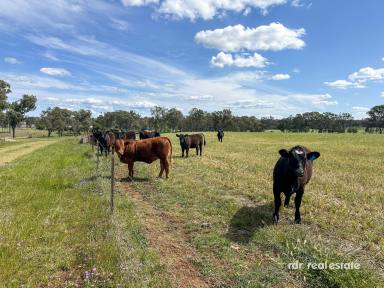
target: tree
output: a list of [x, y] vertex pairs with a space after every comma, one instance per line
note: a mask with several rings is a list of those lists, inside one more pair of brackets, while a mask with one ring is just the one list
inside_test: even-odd
[[115, 129], [124, 131], [135, 130], [139, 130], [143, 125], [144, 120], [140, 116], [140, 115], [133, 111], [125, 111], [120, 110], [112, 112], [107, 112], [103, 115], [98, 116], [95, 122], [95, 126], [107, 130], [111, 130]]
[[92, 114], [91, 111], [82, 109], [81, 110], [73, 112], [72, 113], [73, 118], [71, 116], [72, 124], [71, 122], [72, 130], [75, 134], [80, 134], [81, 132], [85, 132], [89, 131], [90, 127], [92, 124], [92, 117], [91, 119]]
[[0, 127], [4, 128], [5, 127], [8, 125], [6, 114], [6, 113], [0, 111]]
[[384, 105], [378, 105], [373, 107], [367, 112], [367, 113], [369, 117], [367, 120], [368, 127], [366, 128], [378, 128], [381, 134], [382, 130], [383, 127], [384, 129]]
[[167, 109], [159, 106], [154, 106], [156, 107], [151, 108], [151, 114], [153, 118], [153, 125], [155, 130], [158, 131], [164, 131], [166, 127], [165, 121], [165, 117], [167, 113]]
[[233, 118], [231, 110], [227, 109], [225, 109], [221, 111], [216, 111], [212, 113], [214, 128], [215, 130], [222, 129], [227, 130], [230, 128], [231, 124], [231, 122]]
[[196, 108], [192, 108], [194, 109], [190, 110], [189, 114], [186, 119], [187, 127], [185, 127], [186, 129], [190, 131], [200, 131], [205, 130], [204, 120], [205, 120], [207, 115], [203, 110]]
[[73, 115], [71, 111], [67, 109], [63, 109], [58, 107], [53, 107], [55, 108], [49, 108], [45, 111], [42, 112], [41, 117], [41, 122], [38, 128], [42, 128], [48, 130], [48, 136], [50, 136], [52, 132], [53, 131], [57, 131], [60, 138], [62, 136], [64, 131], [68, 130], [72, 125], [71, 124], [73, 120]]
[[23, 95], [22, 99], [18, 100], [7, 105], [7, 116], [8, 122], [12, 129], [12, 137], [15, 138], [15, 129], [18, 124], [24, 119], [26, 113], [32, 111], [36, 109], [36, 105], [37, 99], [35, 96], [31, 95]]
[[5, 81], [4, 80], [0, 80], [0, 112], [7, 108], [7, 94], [12, 92], [11, 91], [10, 84], [9, 84]]
[[164, 120], [167, 128], [172, 129], [170, 130], [177, 131], [182, 129], [182, 128], [184, 117], [181, 111], [180, 111], [175, 108], [172, 108], [165, 112]]

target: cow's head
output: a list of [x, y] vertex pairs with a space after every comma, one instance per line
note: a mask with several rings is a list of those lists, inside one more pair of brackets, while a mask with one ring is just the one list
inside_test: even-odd
[[115, 143], [115, 150], [119, 157], [121, 157], [124, 153], [125, 148], [125, 144], [123, 139], [117, 139]]
[[306, 153], [306, 150], [301, 146], [296, 146], [294, 147], [288, 151], [284, 149], [279, 150], [279, 154], [284, 158], [288, 159], [289, 163], [289, 169], [293, 172], [295, 176], [300, 177], [304, 176], [305, 167], [306, 163], [307, 160], [312, 161], [320, 157], [320, 153], [316, 151], [312, 152]]
[[179, 138], [180, 142], [180, 145], [183, 146], [187, 145], [186, 141], [187, 141], [188, 134], [177, 134], [175, 135]]

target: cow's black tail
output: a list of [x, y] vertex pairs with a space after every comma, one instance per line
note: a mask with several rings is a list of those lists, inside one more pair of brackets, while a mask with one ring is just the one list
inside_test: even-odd
[[205, 135], [203, 134], [202, 133], [204, 140], [204, 147], [206, 144]]

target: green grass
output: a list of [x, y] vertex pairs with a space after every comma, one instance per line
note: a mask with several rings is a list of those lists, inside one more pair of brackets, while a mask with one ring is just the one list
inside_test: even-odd
[[[196, 252], [191, 260], [204, 279], [215, 287], [384, 287], [384, 227], [383, 220], [384, 190], [382, 161], [384, 154], [382, 135], [349, 134], [227, 133], [223, 143], [218, 143], [214, 133], [206, 133], [207, 144], [200, 159], [191, 150], [189, 159], [180, 158], [181, 152], [175, 135], [168, 135], [173, 143], [173, 163], [169, 181], [156, 179], [159, 169], [158, 161], [151, 165], [135, 163], [135, 175], [145, 180], [120, 184], [144, 192], [146, 202], [172, 219], [171, 224], [178, 225], [185, 235], [188, 243]], [[146, 237], [143, 220], [137, 203], [126, 193], [116, 193], [114, 215], [109, 212], [109, 159], [102, 159], [99, 172], [101, 177], [95, 178], [95, 158], [88, 145], [79, 145], [75, 139], [64, 139], [55, 144], [45, 147], [0, 168], [0, 282], [8, 287], [34, 287], [38, 286], [63, 287], [79, 286], [96, 287], [169, 287], [170, 279], [155, 246], [151, 247]], [[313, 178], [306, 188], [302, 205], [302, 225], [293, 225], [294, 211], [292, 200], [290, 209], [282, 208], [280, 225], [272, 225], [272, 170], [281, 148], [288, 148], [298, 143], [321, 152], [321, 157], [315, 161]], [[349, 270], [323, 270], [307, 269], [307, 263], [330, 262], [353, 262], [361, 263], [361, 269]], [[304, 263], [304, 269], [294, 270], [288, 268], [288, 263], [296, 261]], [[98, 271], [86, 282], [83, 276], [94, 268]]]
[[[207, 144], [202, 159], [193, 155], [188, 159], [178, 158], [181, 154], [177, 139], [174, 135], [170, 135], [174, 145], [174, 161], [170, 181], [156, 181], [155, 177], [158, 170], [157, 165], [136, 165], [137, 174], [143, 177], [149, 177], [153, 183], [154, 191], [148, 196], [151, 203], [183, 221], [185, 228], [189, 234], [191, 243], [199, 253], [198, 267], [207, 278], [220, 279], [220, 285], [235, 287], [288, 287], [382, 287], [384, 283], [383, 261], [384, 241], [383, 209], [384, 197], [383, 169], [382, 161], [384, 154], [381, 135], [360, 134], [356, 135], [260, 133], [233, 133], [227, 132], [223, 143], [218, 143], [213, 133], [207, 134]], [[313, 150], [321, 151], [321, 157], [314, 163], [314, 175], [304, 194], [302, 209], [303, 225], [293, 225], [294, 211], [292, 200], [290, 209], [282, 208], [280, 225], [272, 225], [271, 218], [273, 206], [272, 183], [272, 169], [279, 155], [277, 151], [282, 148], [289, 148], [297, 144], [302, 144]], [[358, 270], [315, 270], [311, 269], [289, 270], [287, 264], [297, 260], [305, 264], [313, 262], [359, 262], [362, 267]], [[210, 229], [201, 228], [203, 223], [210, 223]], [[136, 183], [138, 190], [141, 184]]]
[[[95, 178], [95, 157], [91, 154], [87, 145], [79, 145], [77, 140], [68, 139], [39, 150], [14, 162], [10, 165], [0, 168], [0, 223], [0, 284], [9, 287], [35, 287], [39, 286], [60, 287], [73, 287], [77, 284], [83, 287], [114, 287], [131, 283], [131, 287], [142, 287], [143, 283], [152, 287], [154, 282], [165, 283], [166, 278], [162, 273], [163, 269], [154, 253], [147, 251], [147, 244], [143, 241], [139, 223], [135, 215], [133, 203], [126, 197], [118, 202], [114, 216], [109, 211], [108, 193], [109, 181], [106, 177]], [[108, 170], [108, 163], [101, 162], [99, 173], [103, 176]], [[134, 272], [128, 272], [135, 264], [139, 265]], [[127, 255], [127, 246], [132, 251]], [[85, 274], [89, 274], [88, 281]]]
[[[16, 128], [16, 138], [23, 138], [34, 137], [32, 138], [41, 137], [46, 137], [48, 134], [49, 133], [45, 130], [39, 130], [31, 128]], [[0, 128], [0, 138], [12, 138], [12, 132], [8, 132], [10, 131], [6, 128]], [[51, 133], [53, 134], [52, 136], [56, 135], [56, 133]]]

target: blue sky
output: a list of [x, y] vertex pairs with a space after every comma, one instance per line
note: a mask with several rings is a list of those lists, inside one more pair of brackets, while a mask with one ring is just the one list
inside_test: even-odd
[[154, 105], [179, 108], [184, 114], [194, 107], [210, 111], [230, 108], [236, 115], [246, 115], [283, 117], [308, 111], [350, 112], [357, 118], [364, 117], [369, 108], [384, 102], [384, 34], [382, 24], [383, 1], [313, 0], [116, 0], [103, 1], [69, 0], [47, 1], [1, 0], [0, 5], [0, 78], [9, 82], [14, 87], [10, 99], [16, 99], [23, 94], [35, 94], [38, 98], [38, 109], [31, 114], [37, 115], [49, 106], [57, 106], [73, 109], [90, 109], [96, 116], [103, 112], [117, 110], [133, 110], [147, 116]]

